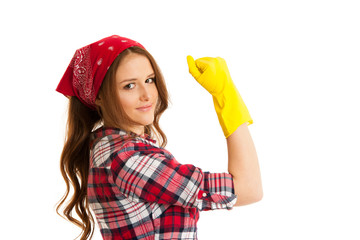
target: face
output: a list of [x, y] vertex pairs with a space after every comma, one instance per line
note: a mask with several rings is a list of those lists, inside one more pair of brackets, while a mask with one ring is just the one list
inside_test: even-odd
[[134, 122], [134, 126], [126, 126], [132, 131], [140, 135], [144, 133], [144, 126], [153, 123], [155, 109], [158, 98], [158, 92], [155, 83], [155, 74], [150, 62], [147, 57], [136, 53], [131, 53], [122, 60], [116, 72], [116, 81], [120, 103], [128, 117]]

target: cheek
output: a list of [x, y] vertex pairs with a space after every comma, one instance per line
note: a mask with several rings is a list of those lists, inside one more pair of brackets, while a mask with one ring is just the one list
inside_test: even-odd
[[154, 86], [152, 90], [152, 96], [157, 99], [158, 97], [158, 91], [155, 85]]
[[126, 113], [126, 111], [128, 111], [133, 108], [134, 104], [132, 100], [131, 96], [126, 96], [126, 94], [122, 94], [119, 98], [120, 102], [120, 104]]

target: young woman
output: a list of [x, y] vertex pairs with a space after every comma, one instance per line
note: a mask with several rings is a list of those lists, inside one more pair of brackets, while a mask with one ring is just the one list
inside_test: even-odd
[[[204, 172], [199, 168], [189, 164], [181, 164], [164, 148], [167, 142], [166, 137], [159, 125], [160, 116], [168, 107], [168, 95], [163, 77], [154, 59], [141, 44], [130, 39], [114, 35], [100, 40], [77, 50], [56, 90], [69, 98], [69, 107], [66, 139], [61, 158], [60, 167], [67, 186], [67, 191], [58, 206], [57, 211], [64, 205], [63, 213], [66, 218], [82, 228], [81, 239], [92, 238], [94, 223], [90, 208], [94, 213], [104, 239], [197, 239], [197, 221], [201, 210], [227, 209], [259, 201], [262, 197], [261, 177], [255, 148], [248, 129], [252, 121], [247, 109], [231, 79], [225, 61], [220, 58], [202, 58], [195, 61], [191, 56], [187, 58], [190, 72], [194, 77], [213, 97], [215, 108], [227, 142], [228, 150], [228, 173], [214, 173]], [[73, 196], [65, 203], [70, 193], [70, 183], [74, 190]], [[72, 216], [74, 210], [79, 217], [80, 221]]]

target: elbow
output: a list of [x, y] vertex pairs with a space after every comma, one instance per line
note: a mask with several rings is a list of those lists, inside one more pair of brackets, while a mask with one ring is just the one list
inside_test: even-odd
[[261, 191], [252, 197], [252, 203], [258, 202], [262, 200], [263, 196], [263, 194], [262, 189]]
[[257, 194], [253, 196], [253, 200], [254, 202], [258, 202], [262, 200], [263, 196], [263, 192], [262, 188], [260, 188], [257, 193]]
[[237, 195], [237, 200], [234, 206], [241, 206], [250, 204], [258, 202], [262, 200], [263, 196], [263, 191], [262, 187], [261, 182], [259, 184], [251, 185], [253, 186], [245, 185], [239, 185], [235, 186], [235, 195]]
[[237, 195], [237, 200], [235, 204], [233, 205], [236, 206], [234, 207], [247, 205], [261, 201], [263, 197], [263, 193], [261, 191], [261, 193], [250, 195], [245, 196], [243, 195]]

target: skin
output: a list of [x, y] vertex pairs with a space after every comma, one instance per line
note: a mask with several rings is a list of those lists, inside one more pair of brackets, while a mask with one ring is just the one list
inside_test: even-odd
[[[126, 127], [133, 132], [139, 135], [144, 135], [144, 126], [151, 124], [154, 119], [154, 113], [156, 104], [158, 100], [158, 93], [155, 82], [155, 74], [150, 62], [145, 56], [133, 53], [127, 55], [120, 64], [116, 72], [116, 81], [120, 103], [128, 117], [134, 122], [134, 124]], [[144, 110], [143, 106], [152, 106]]]
[[244, 123], [233, 133], [226, 139], [228, 151], [228, 171], [233, 177], [235, 192], [237, 199], [235, 206], [241, 206], [257, 202], [261, 200], [263, 196], [263, 191], [260, 170], [257, 154], [251, 135], [248, 128], [247, 123]]

